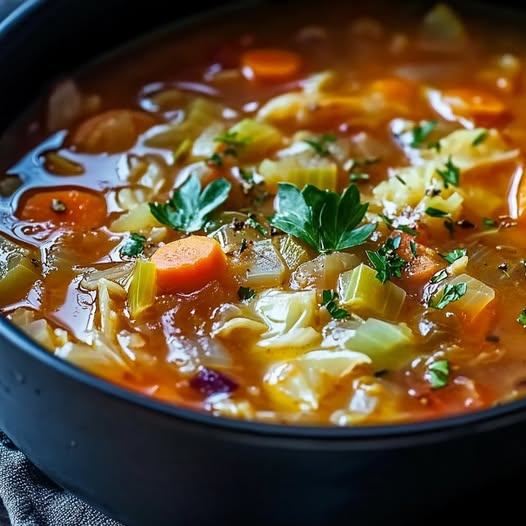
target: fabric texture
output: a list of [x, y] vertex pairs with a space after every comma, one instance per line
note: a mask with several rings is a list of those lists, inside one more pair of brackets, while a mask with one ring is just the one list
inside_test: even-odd
[[27, 459], [4, 434], [0, 432], [0, 498], [5, 507], [12, 526], [120, 526], [120, 524], [108, 518], [82, 501], [63, 489], [58, 487], [33, 466]]

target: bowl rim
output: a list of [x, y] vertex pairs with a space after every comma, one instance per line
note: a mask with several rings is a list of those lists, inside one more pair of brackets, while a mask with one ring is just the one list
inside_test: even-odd
[[[336, 426], [276, 424], [252, 420], [244, 420], [212, 415], [206, 412], [179, 406], [127, 389], [95, 375], [51, 353], [18, 328], [5, 317], [0, 314], [0, 335], [7, 342], [37, 361], [74, 381], [120, 401], [161, 415], [218, 430], [243, 434], [247, 435], [299, 440], [320, 440], [334, 442], [356, 442], [371, 441], [388, 443], [394, 441], [410, 439], [414, 444], [415, 439], [434, 440], [477, 432], [489, 431], [526, 420], [526, 398], [508, 402], [503, 404], [458, 415], [407, 423], [375, 424], [348, 426]], [[0, 23], [0, 40], [4, 40], [21, 25], [47, 4], [50, 0], [26, 0], [11, 11]]]

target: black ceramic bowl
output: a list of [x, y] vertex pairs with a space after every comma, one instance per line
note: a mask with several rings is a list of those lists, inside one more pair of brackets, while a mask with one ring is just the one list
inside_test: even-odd
[[[409, 425], [351, 428], [292, 427], [226, 420], [163, 404], [108, 384], [49, 354], [4, 320], [0, 318], [0, 426], [19, 448], [51, 479], [128, 526], [248, 524], [316, 526], [334, 524], [412, 524], [424, 514], [436, 516], [441, 524], [449, 520], [451, 498], [503, 478], [526, 467], [526, 400], [461, 417]], [[143, 4], [119, 0], [92, 2], [81, 0], [32, 0], [0, 26], [0, 130], [4, 129], [50, 79], [60, 72], [73, 70], [90, 58], [164, 22], [177, 19], [205, 5], [198, 0], [189, 3], [149, 0], [147, 11]]]

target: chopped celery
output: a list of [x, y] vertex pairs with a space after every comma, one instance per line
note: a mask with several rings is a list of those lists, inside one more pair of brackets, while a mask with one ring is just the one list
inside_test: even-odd
[[222, 107], [217, 103], [204, 98], [196, 98], [190, 105], [187, 111], [187, 115], [183, 122], [156, 126], [147, 131], [145, 137], [145, 144], [150, 147], [159, 148], [164, 148], [176, 151], [185, 140], [193, 140], [197, 138], [201, 132], [213, 122], [221, 118], [222, 112]]
[[392, 320], [396, 320], [398, 317], [406, 297], [406, 292], [400, 287], [390, 281], [383, 284], [376, 278], [376, 271], [364, 264], [360, 264], [359, 266], [340, 275], [338, 286], [338, 290], [340, 299], [340, 304], [345, 307], [348, 307], [362, 315], [368, 316], [373, 315]]
[[461, 274], [452, 279], [443, 281], [439, 290], [434, 296], [432, 302], [440, 297], [446, 285], [454, 286], [464, 283], [466, 284], [466, 290], [465, 294], [455, 301], [450, 302], [447, 306], [447, 310], [463, 314], [471, 320], [475, 319], [495, 298], [495, 291], [490, 287], [481, 281], [472, 277], [467, 274]]
[[245, 160], [260, 156], [279, 146], [282, 140], [281, 133], [272, 125], [246, 118], [235, 125], [227, 132], [236, 142], [235, 149], [240, 160]]
[[[261, 241], [265, 238], [259, 231], [253, 228], [236, 228], [231, 220], [228, 224], [224, 224], [209, 234], [209, 236], [217, 240], [220, 244], [224, 252], [228, 254], [238, 250], [241, 254], [252, 245], [250, 244], [257, 241]], [[245, 215], [244, 219], [238, 218], [242, 222], [248, 217]]]
[[309, 184], [313, 185], [322, 190], [336, 191], [338, 170], [336, 164], [326, 159], [308, 156], [291, 156], [274, 161], [266, 159], [259, 165], [259, 172], [263, 177], [270, 192], [277, 192], [279, 182], [287, 182], [295, 185], [300, 189]]
[[148, 308], [155, 303], [156, 291], [156, 269], [155, 264], [149, 261], [138, 259], [135, 264], [131, 277], [128, 294], [128, 305], [131, 317], [136, 318], [144, 312]]
[[271, 239], [265, 239], [258, 241], [254, 241], [241, 255], [243, 263], [247, 265], [246, 279], [242, 280], [242, 285], [254, 288], [265, 288], [279, 286], [283, 283], [287, 269], [282, 259], [274, 245]]
[[289, 270], [293, 271], [300, 265], [308, 261], [310, 257], [309, 252], [297, 239], [289, 235], [279, 236], [278, 243], [279, 241], [279, 251]]
[[0, 278], [0, 306], [22, 299], [34, 284], [39, 277], [39, 275], [36, 271], [35, 267], [27, 257], [23, 256], [18, 256], [7, 262], [7, 270], [4, 275]]
[[366, 354], [372, 359], [375, 366], [380, 369], [396, 369], [402, 367], [410, 358], [412, 354], [411, 349], [414, 343], [414, 337], [409, 327], [404, 323], [394, 324], [373, 318], [370, 318], [357, 328], [354, 334], [345, 343], [346, 347], [352, 350]]

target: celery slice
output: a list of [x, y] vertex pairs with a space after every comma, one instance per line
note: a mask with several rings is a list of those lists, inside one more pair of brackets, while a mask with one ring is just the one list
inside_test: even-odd
[[0, 306], [13, 302], [22, 298], [27, 293], [37, 280], [39, 276], [30, 260], [26, 256], [18, 257], [17, 263], [8, 262], [8, 270], [0, 279]]
[[242, 253], [241, 257], [243, 261], [247, 266], [246, 278], [242, 281], [242, 285], [252, 288], [268, 288], [282, 285], [285, 278], [285, 274], [287, 269], [271, 239], [265, 239], [260, 241], [256, 241], [247, 249]]
[[280, 145], [282, 140], [281, 133], [274, 127], [268, 124], [250, 119], [244, 119], [229, 129], [228, 135], [230, 133], [237, 143], [235, 147], [238, 158], [243, 161], [253, 158], [261, 156]]
[[279, 182], [287, 182], [295, 185], [300, 189], [309, 184], [313, 185], [322, 190], [336, 191], [338, 170], [336, 164], [326, 159], [314, 157], [291, 156], [274, 161], [266, 159], [259, 165], [259, 172], [263, 177], [269, 190], [274, 193], [277, 192]]
[[414, 343], [414, 337], [409, 327], [404, 323], [394, 324], [373, 318], [370, 318], [357, 328], [353, 336], [352, 336], [344, 343], [348, 349], [366, 354], [372, 359], [375, 366], [381, 369], [393, 369], [401, 367], [409, 360], [412, 354], [412, 347]]
[[383, 284], [376, 278], [376, 271], [364, 264], [361, 264], [355, 268], [340, 275], [338, 285], [338, 291], [340, 299], [340, 304], [355, 311], [364, 316], [378, 316], [390, 320], [396, 320], [399, 315], [406, 298], [406, 292], [400, 287], [389, 281]]
[[155, 264], [149, 261], [138, 259], [135, 264], [131, 277], [128, 294], [128, 305], [131, 317], [135, 319], [139, 316], [147, 309], [155, 303], [156, 293], [156, 269]]

